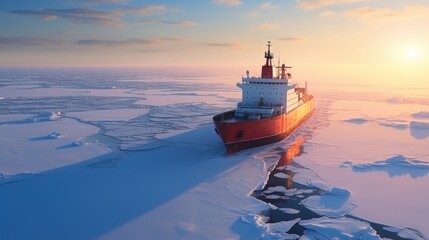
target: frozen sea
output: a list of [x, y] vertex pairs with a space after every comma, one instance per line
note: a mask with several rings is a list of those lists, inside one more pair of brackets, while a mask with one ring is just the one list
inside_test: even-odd
[[306, 80], [316, 100], [316, 110], [313, 116], [284, 141], [226, 156], [224, 147], [210, 120], [214, 114], [234, 108], [241, 97], [240, 89], [234, 87], [246, 70], [241, 68], [191, 67], [144, 67], [136, 68], [0, 68], [0, 239], [334, 239], [429, 239], [429, 83], [418, 87], [386, 86], [379, 84], [317, 78]]

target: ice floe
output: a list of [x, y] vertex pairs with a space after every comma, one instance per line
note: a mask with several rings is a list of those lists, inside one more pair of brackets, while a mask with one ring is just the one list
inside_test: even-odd
[[241, 217], [241, 221], [242, 221], [249, 224], [254, 227], [257, 231], [259, 236], [261, 236], [268, 232], [268, 226], [266, 223], [268, 220], [268, 218], [260, 215], [254, 214], [246, 214], [242, 216]]
[[412, 117], [416, 119], [429, 119], [429, 112], [423, 111], [422, 111], [415, 113], [411, 114]]
[[37, 122], [50, 121], [54, 121], [62, 119], [63, 117], [61, 112], [52, 112], [50, 113], [45, 113], [41, 114], [28, 118], [29, 121]]
[[67, 134], [63, 133], [53, 132], [45, 136], [40, 137], [36, 137], [30, 138], [30, 140], [35, 141], [47, 140], [60, 139], [65, 138]]
[[[29, 121], [27, 117], [23, 121], [19, 120], [14, 123], [10, 123], [0, 126], [0, 145], [3, 146], [0, 150], [1, 161], [0, 162], [0, 171], [15, 174], [25, 172], [32, 172], [37, 173], [41, 172], [86, 160], [101, 154], [109, 152], [107, 148], [99, 144], [90, 143], [86, 138], [97, 133], [99, 129], [92, 125], [82, 123], [73, 119], [63, 118], [59, 118], [62, 120], [48, 120], [51, 114], [43, 114], [44, 121]], [[77, 146], [86, 145], [84, 152], [77, 149]], [[55, 116], [61, 116], [58, 114], [52, 114]]]
[[297, 194], [310, 194], [314, 192], [314, 190], [312, 189], [299, 189], [294, 193]]
[[52, 132], [54, 133], [49, 134], [48, 137], [54, 139], [60, 139], [65, 137], [67, 135], [64, 133]]
[[273, 239], [296, 239], [300, 236], [293, 234], [286, 233], [297, 223], [302, 219], [298, 218], [288, 221], [283, 221], [275, 223], [266, 223], [269, 219], [265, 217], [258, 215], [248, 214], [241, 217], [241, 221], [251, 224], [255, 228], [258, 233], [258, 236], [252, 236], [258, 239], [264, 240]]
[[370, 122], [370, 120], [363, 118], [352, 118], [350, 119], [344, 120], [344, 122], [356, 124], [360, 125], [365, 123]]
[[426, 176], [429, 172], [429, 163], [427, 162], [420, 161], [400, 155], [396, 155], [386, 159], [387, 160], [376, 161], [372, 163], [353, 164], [352, 162], [348, 161], [341, 164], [341, 167], [351, 167], [353, 171], [358, 172], [377, 172], [375, 171], [385, 172], [392, 177], [397, 176], [408, 175], [414, 178]]
[[264, 198], [274, 200], [279, 199], [283, 196], [281, 196], [273, 194], [269, 195], [268, 195]]
[[287, 191], [286, 187], [282, 186], [277, 186], [273, 187], [270, 187], [266, 190], [262, 192], [265, 194], [270, 194], [276, 192], [284, 193], [287, 192]]
[[333, 188], [330, 184], [329, 184], [320, 179], [320, 177], [313, 171], [309, 169], [300, 167], [288, 166], [288, 169], [296, 173], [293, 179], [297, 183], [327, 191]]
[[300, 213], [300, 211], [296, 209], [290, 208], [280, 208], [278, 209], [288, 214], [296, 214]]
[[88, 143], [88, 142], [81, 138], [76, 140], [70, 145], [76, 146], [80, 146], [87, 145]]
[[8, 124], [24, 119], [28, 118], [32, 116], [31, 114], [0, 114], [0, 124]]
[[414, 121], [410, 122], [410, 132], [412, 136], [418, 140], [422, 140], [428, 138], [429, 136], [429, 122], [421, 122]]
[[302, 205], [303, 204], [309, 209], [318, 214], [323, 216], [334, 217], [340, 217], [345, 215], [351, 212], [356, 206], [355, 204], [349, 202], [349, 198], [351, 194], [350, 192], [344, 189], [337, 188], [333, 188], [320, 196], [316, 195], [308, 197], [302, 201]]
[[296, 194], [297, 190], [296, 188], [291, 188], [293, 189], [287, 189], [284, 193], [285, 196], [292, 196]]
[[376, 240], [381, 239], [377, 234], [375, 230], [367, 223], [359, 220], [346, 217], [334, 218], [322, 217], [317, 219], [303, 220], [298, 223], [305, 228], [303, 239], [357, 239]]
[[289, 177], [288, 176], [286, 173], [279, 172], [275, 174], [274, 173], [274, 177], [285, 179]]
[[140, 108], [121, 108], [117, 109], [99, 110], [86, 111], [76, 112], [68, 112], [67, 115], [69, 117], [75, 117], [81, 120], [86, 121], [93, 121], [97, 122], [104, 121], [128, 121], [141, 115], [148, 113], [148, 109], [142, 107]]
[[410, 128], [414, 128], [424, 130], [428, 130], [429, 132], [429, 122], [419, 122], [413, 121], [411, 122], [410, 123]]
[[378, 124], [382, 126], [387, 127], [393, 128], [399, 130], [403, 130], [408, 128], [409, 126], [408, 122], [400, 120], [382, 120], [378, 121]]
[[424, 238], [422, 235], [414, 230], [410, 229], [393, 227], [384, 227], [383, 229], [387, 231], [395, 233], [400, 237], [407, 239], [418, 240], [423, 240]]
[[300, 218], [296, 218], [296, 219], [288, 221], [282, 221], [275, 223], [268, 223], [268, 229], [269, 233], [275, 233], [279, 235], [280, 239], [295, 239], [297, 235], [287, 234], [285, 233], [288, 231], [297, 223], [301, 220]]
[[353, 163], [350, 161], [343, 161], [345, 162], [341, 163], [340, 168], [347, 168], [352, 167]]

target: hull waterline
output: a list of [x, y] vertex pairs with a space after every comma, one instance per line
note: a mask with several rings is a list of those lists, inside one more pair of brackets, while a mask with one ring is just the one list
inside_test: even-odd
[[313, 99], [311, 96], [308, 101], [290, 113], [266, 119], [256, 120], [247, 120], [239, 121], [233, 118], [234, 110], [219, 114], [213, 117], [216, 132], [222, 139], [227, 151], [227, 155], [233, 154], [240, 151], [251, 148], [278, 142], [288, 137], [295, 129], [309, 118], [315, 110]]
[[274, 143], [279, 142], [287, 138], [297, 127], [304, 122], [311, 116], [314, 111], [314, 108], [306, 117], [300, 120], [297, 124], [295, 128], [291, 128], [286, 132], [276, 135], [264, 138], [262, 138], [254, 140], [245, 141], [233, 143], [225, 144], [226, 150], [226, 154], [229, 155], [233, 154], [237, 152], [251, 148], [262, 146]]

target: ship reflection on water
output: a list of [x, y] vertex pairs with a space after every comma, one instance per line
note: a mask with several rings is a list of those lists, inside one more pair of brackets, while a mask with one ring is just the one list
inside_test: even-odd
[[291, 164], [292, 160], [293, 157], [298, 156], [300, 155], [303, 149], [303, 146], [302, 146], [305, 141], [305, 140], [304, 136], [300, 136], [296, 138], [291, 148], [287, 150], [287, 151], [280, 154], [281, 157], [279, 162], [283, 165], [287, 165]]
[[[303, 144], [305, 140], [304, 136], [300, 136], [296, 137], [291, 147], [287, 151], [281, 150], [279, 152], [280, 158], [276, 167], [270, 172], [269, 179], [263, 189], [254, 191], [253, 196], [263, 201], [271, 204], [277, 207], [277, 209], [272, 209], [268, 212], [264, 212], [265, 216], [269, 217], [269, 223], [274, 223], [282, 221], [289, 221], [299, 218], [303, 220], [322, 217], [306, 208], [301, 204], [301, 200], [312, 195], [320, 195], [324, 193], [322, 190], [313, 188], [294, 182], [293, 179], [296, 173], [287, 169], [287, 166], [292, 164], [292, 161], [295, 156], [299, 156], [303, 151]], [[303, 235], [304, 228], [297, 223], [287, 232], [292, 234]], [[277, 177], [282, 173], [287, 175], [287, 177]], [[280, 186], [285, 187], [287, 191], [277, 188]], [[279, 198], [273, 198], [272, 195], [279, 196]]]
[[[260, 214], [269, 218], [268, 223], [275, 223], [283, 221], [289, 221], [298, 219], [303, 220], [308, 220], [323, 217], [323, 216], [315, 213], [304, 206], [301, 201], [311, 196], [320, 196], [326, 193], [324, 190], [311, 186], [304, 185], [296, 182], [293, 179], [297, 173], [288, 169], [289, 164], [296, 168], [303, 168], [298, 164], [293, 162], [293, 158], [303, 153], [305, 138], [304, 136], [298, 136], [294, 141], [290, 148], [286, 151], [279, 149], [279, 154], [280, 158], [276, 166], [270, 172], [268, 181], [262, 190], [254, 190], [252, 196], [260, 200], [276, 206]], [[377, 233], [381, 238], [400, 239], [405, 239], [392, 232], [384, 230], [389, 226], [365, 220], [346, 213], [345, 217], [356, 219], [368, 223]], [[305, 229], [298, 222], [286, 233], [302, 236]]]
[[[280, 157], [279, 162], [276, 167], [276, 168], [280, 168], [284, 166], [290, 165], [292, 162], [292, 158], [296, 156], [299, 156], [303, 149], [301, 148], [303, 148], [302, 144], [305, 142], [305, 138], [303, 136], [299, 136], [294, 142], [291, 148], [285, 152], [278, 153], [280, 154]], [[286, 169], [283, 169], [283, 172], [287, 174], [288, 178], [285, 178], [285, 182], [284, 186], [288, 189], [293, 189], [293, 178], [295, 174], [296, 173]], [[281, 179], [279, 177], [277, 183], [280, 183]], [[273, 170], [272, 173], [276, 174]], [[280, 169], [276, 169], [279, 170], [280, 172]]]

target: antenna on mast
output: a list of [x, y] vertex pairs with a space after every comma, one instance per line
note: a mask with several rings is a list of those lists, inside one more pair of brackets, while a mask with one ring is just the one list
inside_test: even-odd
[[270, 49], [270, 48], [272, 45], [271, 46], [271, 41], [268, 41], [267, 48], [268, 46], [268, 50], [269, 51], [265, 52], [266, 63], [265, 66], [272, 66], [272, 61], [271, 61], [273, 58], [273, 54], [271, 54]]
[[262, 70], [261, 77], [262, 78], [272, 79], [273, 77], [273, 71], [272, 60], [274, 56], [273, 55], [270, 51], [271, 43], [271, 41], [268, 41], [267, 48], [268, 46], [268, 50], [269, 51], [265, 52], [266, 64], [262, 66]]

